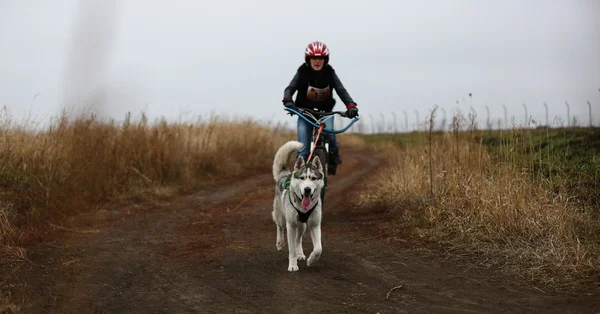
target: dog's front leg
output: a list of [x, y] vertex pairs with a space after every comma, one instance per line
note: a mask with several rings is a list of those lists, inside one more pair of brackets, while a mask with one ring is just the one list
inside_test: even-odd
[[303, 235], [306, 230], [306, 223], [299, 223], [298, 228], [297, 234], [296, 251], [296, 256], [298, 260], [304, 260], [307, 258], [306, 257], [303, 251], [302, 243], [302, 239]]
[[280, 196], [276, 196], [274, 200], [273, 206], [272, 217], [276, 225], [276, 247], [279, 252], [284, 248], [284, 234], [285, 218], [282, 211], [281, 204]]
[[296, 254], [296, 244], [297, 238], [298, 229], [297, 231], [298, 225], [294, 226], [290, 223], [286, 224], [289, 255], [289, 262], [288, 271], [292, 272], [297, 271], [298, 271], [297, 259]]
[[307, 261], [307, 266], [310, 266], [314, 264], [320, 257], [322, 252], [321, 237], [321, 233], [320, 224], [314, 224], [316, 225], [309, 226], [310, 233], [313, 245], [313, 250], [310, 255]]
[[282, 227], [277, 226], [277, 230], [276, 247], [278, 251], [281, 251], [284, 247], [284, 231]]

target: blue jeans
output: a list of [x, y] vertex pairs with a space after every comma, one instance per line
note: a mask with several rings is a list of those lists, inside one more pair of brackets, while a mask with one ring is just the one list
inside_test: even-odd
[[[297, 129], [298, 139], [299, 142], [303, 143], [303, 147], [298, 151], [297, 157], [302, 156], [306, 162], [310, 154], [310, 146], [312, 139], [312, 134], [314, 127], [306, 121], [300, 117], [298, 117]], [[329, 152], [337, 154], [339, 148], [338, 147], [335, 134], [331, 133], [322, 132], [320, 135], [326, 137], [326, 140], [329, 144]], [[332, 117], [325, 122], [325, 124], [327, 129], [333, 129], [334, 125], [334, 117]]]

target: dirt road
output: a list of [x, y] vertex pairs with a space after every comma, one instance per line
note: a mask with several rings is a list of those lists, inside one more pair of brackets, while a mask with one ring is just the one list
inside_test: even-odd
[[[547, 287], [533, 287], [525, 282], [501, 276], [495, 272], [448, 260], [439, 252], [411, 247], [400, 241], [389, 242], [377, 236], [379, 223], [389, 218], [390, 213], [384, 210], [367, 211], [348, 207], [348, 197], [357, 193], [379, 164], [362, 152], [347, 152], [338, 176], [331, 178], [323, 220], [323, 255], [315, 267], [307, 268], [305, 262], [299, 262], [300, 272], [287, 273], [287, 252], [277, 252], [275, 248], [275, 227], [270, 215], [273, 193], [273, 181], [270, 174], [218, 184], [209, 189], [153, 206], [124, 207], [79, 218], [73, 227], [64, 231], [52, 241], [28, 249], [29, 262], [15, 264], [0, 283], [0, 287], [13, 286], [12, 301], [21, 301], [20, 291], [26, 291], [22, 312], [29, 313], [478, 313], [600, 313], [600, 297], [594, 296], [557, 294]], [[311, 252], [310, 237], [305, 237], [304, 252]]]

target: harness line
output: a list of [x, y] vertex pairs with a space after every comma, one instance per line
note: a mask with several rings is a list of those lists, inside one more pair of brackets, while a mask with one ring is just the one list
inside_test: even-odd
[[316, 145], [318, 141], [323, 129], [325, 125], [323, 124], [322, 123], [319, 127], [317, 134], [317, 136], [314, 143], [313, 149], [312, 149], [307, 161], [307, 162], [311, 161], [312, 157], [316, 147]]

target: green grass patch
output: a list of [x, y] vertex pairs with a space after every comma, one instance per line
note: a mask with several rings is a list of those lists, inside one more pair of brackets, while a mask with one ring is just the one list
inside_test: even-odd
[[538, 179], [544, 181], [551, 190], [555, 192], [563, 189], [577, 202], [594, 207], [596, 212], [600, 214], [600, 130], [593, 128], [574, 128], [572, 129], [544, 129], [483, 132], [479, 133], [477, 139], [493, 153], [497, 161], [504, 162], [510, 162], [525, 170]]
[[[596, 213], [600, 214], [600, 129], [593, 128], [550, 129], [541, 128], [529, 130], [520, 129], [493, 131], [459, 131], [452, 136], [470, 137], [473, 142], [484, 146], [491, 152], [495, 163], [507, 163], [528, 173], [537, 179], [542, 180], [549, 189], [555, 192], [563, 190], [572, 197], [574, 201], [586, 206], [591, 206]], [[401, 147], [418, 146], [422, 145], [425, 149], [428, 142], [428, 134], [424, 132], [412, 132], [410, 133], [384, 134], [372, 134], [362, 136], [366, 143], [391, 142]], [[446, 133], [437, 131], [433, 133], [433, 137], [439, 137]]]

